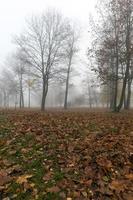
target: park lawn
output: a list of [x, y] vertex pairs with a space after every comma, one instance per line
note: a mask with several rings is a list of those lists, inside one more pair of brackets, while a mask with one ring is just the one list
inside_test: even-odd
[[5, 200], [13, 199], [16, 200], [30, 200], [34, 199], [43, 200], [75, 200], [89, 199], [96, 200], [113, 200], [118, 199], [133, 200], [133, 112], [129, 112], [117, 114], [100, 110], [91, 111], [87, 110], [78, 110], [65, 111], [52, 110], [45, 112], [20, 110], [18, 111], [8, 110], [4, 111], [0, 111], [0, 199]]

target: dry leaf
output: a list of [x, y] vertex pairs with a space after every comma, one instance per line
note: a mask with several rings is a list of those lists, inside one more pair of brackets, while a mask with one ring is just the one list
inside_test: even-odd
[[114, 180], [114, 182], [113, 180], [109, 186], [111, 190], [114, 190], [119, 193], [124, 191], [126, 187], [124, 183], [123, 182], [123, 181]]
[[61, 189], [57, 186], [53, 186], [53, 187], [47, 189], [47, 192], [54, 193], [58, 193], [60, 190]]
[[132, 180], [133, 180], [133, 174], [129, 174], [125, 175], [126, 178]]
[[28, 182], [27, 178], [28, 179], [32, 177], [32, 175], [21, 175], [23, 176], [19, 176], [16, 181], [16, 183], [20, 184], [27, 183]]
[[13, 179], [9, 176], [8, 176], [7, 172], [4, 171], [4, 170], [1, 170], [0, 173], [0, 186], [2, 186], [11, 181]]

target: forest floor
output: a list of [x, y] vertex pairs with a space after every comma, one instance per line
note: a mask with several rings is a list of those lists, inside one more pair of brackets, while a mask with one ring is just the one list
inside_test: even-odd
[[66, 112], [64, 111], [48, 111], [44, 113], [35, 111], [16, 111], [11, 110], [7, 111], [0, 111], [0, 200], [8, 200], [12, 199], [17, 200], [75, 200], [133, 200], [133, 112], [122, 113], [118, 114], [102, 111], [94, 111], [74, 110]]

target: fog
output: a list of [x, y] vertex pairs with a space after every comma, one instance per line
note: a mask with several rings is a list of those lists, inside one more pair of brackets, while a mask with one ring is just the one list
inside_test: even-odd
[[69, 107], [109, 107], [115, 111], [119, 111], [123, 108], [128, 109], [132, 104], [132, 82], [133, 78], [132, 59], [132, 46], [133, 36], [132, 32], [133, 28], [132, 17], [132, 0], [116, 1], [109, 0], [107, 1], [96, 0], [90, 1], [86, 0], [82, 1], [71, 0], [43, 0], [27, 1], [25, 0], [20, 2], [16, 0], [10, 1], [6, 0], [1, 3], [0, 12], [0, 25], [1, 29], [0, 46], [0, 106], [5, 107], [41, 107], [41, 110], [45, 110], [45, 107], [63, 107], [66, 109]]
[[[79, 46], [80, 51], [78, 54], [78, 58], [75, 63], [76, 67], [76, 74], [71, 81], [71, 84], [75, 85], [75, 89], [73, 89], [74, 93], [69, 94], [69, 98], [74, 101], [74, 97], [81, 95], [82, 91], [82, 87], [80, 87], [82, 79], [84, 75], [84, 72], [86, 68], [87, 60], [87, 50], [89, 43], [88, 27], [89, 15], [95, 12], [96, 1], [90, 1], [84, 0], [84, 2], [80, 0], [79, 1], [73, 0], [74, 1], [66, 0], [39, 0], [30, 1], [32, 0], [25, 1], [27, 0], [21, 1], [14, 0], [12, 1], [6, 0], [1, 3], [0, 10], [0, 19], [1, 33], [0, 42], [1, 46], [0, 51], [0, 67], [1, 73], [6, 68], [7, 62], [9, 66], [10, 64], [8, 60], [12, 53], [16, 51], [16, 47], [14, 44], [13, 39], [15, 35], [19, 35], [24, 29], [26, 25], [26, 21], [34, 15], [38, 15], [43, 12], [47, 9], [51, 8], [56, 10], [66, 17], [73, 21], [74, 24], [78, 27], [80, 31], [80, 35]], [[41, 94], [37, 94], [33, 91], [31, 103], [32, 106], [36, 106], [40, 104]], [[53, 98], [57, 99], [57, 97], [53, 96], [53, 92], [51, 95], [49, 91], [49, 93], [47, 98], [48, 106], [57, 105], [59, 104]], [[25, 98], [26, 106], [28, 103], [28, 94], [25, 90]], [[54, 86], [54, 90], [58, 90], [58, 83], [57, 86]], [[12, 99], [10, 103], [12, 107]], [[52, 92], [52, 86], [50, 86]], [[51, 99], [53, 100], [48, 100]]]
[[81, 26], [82, 28], [84, 45], [81, 44], [81, 45], [85, 52], [87, 47], [86, 42], [88, 42], [88, 33], [87, 35], [88, 28], [89, 14], [94, 11], [96, 0], [90, 0], [92, 1], [84, 0], [85, 1], [80, 0], [76, 1], [77, 0], [25, 0], [21, 1], [13, 0], [12, 1], [8, 0], [5, 0], [1, 2], [0, 9], [0, 21], [1, 33], [0, 42], [1, 46], [0, 51], [0, 61], [1, 65], [7, 55], [8, 54], [14, 49], [14, 45], [12, 43], [12, 36], [15, 34], [20, 33], [23, 29], [25, 25], [25, 19], [26, 19], [32, 15], [35, 14], [42, 12], [47, 8], [52, 7], [59, 10], [60, 11], [66, 16], [73, 19], [73, 20], [78, 21], [80, 27]]
[[38, 200], [42, 199], [46, 200], [80, 200], [84, 199], [97, 200], [110, 199], [129, 200], [133, 199], [133, 125], [133, 114], [132, 110], [133, 106], [133, 0], [2, 0], [0, 6], [0, 127], [0, 200], [28, 200], [33, 199]]

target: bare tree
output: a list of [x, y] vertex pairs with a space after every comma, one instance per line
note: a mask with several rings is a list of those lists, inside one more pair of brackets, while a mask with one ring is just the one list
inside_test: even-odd
[[8, 69], [4, 69], [1, 74], [0, 81], [0, 85], [1, 101], [1, 106], [8, 107], [14, 102], [15, 105], [16, 102], [16, 97], [18, 90], [18, 85], [16, 79], [14, 78], [14, 74]]
[[25, 80], [28, 91], [28, 108], [32, 107], [31, 106], [31, 98], [32, 92], [35, 92], [36, 88], [41, 87], [38, 85], [38, 81], [39, 81], [37, 76], [35, 76], [34, 72], [32, 75], [31, 71], [31, 67], [32, 66], [28, 65], [26, 71], [27, 77], [26, 78], [26, 82]]
[[97, 79], [95, 75], [91, 72], [90, 71], [89, 69], [88, 71], [88, 67], [86, 71], [85, 69], [85, 74], [84, 78], [82, 82], [83, 88], [86, 104], [89, 105], [90, 108], [94, 107], [98, 107], [99, 103], [99, 95], [98, 91], [99, 85], [97, 82]]
[[71, 74], [73, 62], [75, 57], [79, 50], [77, 46], [77, 45], [79, 38], [79, 33], [78, 35], [75, 28], [72, 28], [70, 32], [70, 34], [67, 40], [67, 44], [65, 50], [65, 62], [67, 67], [66, 72], [66, 79], [65, 83], [66, 81], [65, 92], [64, 107], [66, 110], [67, 108], [68, 96], [69, 86], [70, 72]]
[[45, 108], [45, 104], [49, 86], [49, 82], [54, 76], [54, 75], [58, 73], [58, 69], [57, 67], [62, 58], [63, 54], [63, 47], [69, 34], [69, 25], [68, 20], [63, 17], [62, 15], [57, 12], [53, 10], [48, 10], [48, 11], [40, 16], [34, 16], [28, 23], [27, 29], [20, 37], [16, 37], [15, 40], [16, 44], [24, 51], [26, 56], [26, 60], [31, 66], [31, 70], [34, 70], [37, 75], [41, 78], [42, 82], [42, 96], [41, 109], [44, 110]]
[[19, 106], [20, 108], [24, 108], [24, 85], [25, 81], [26, 69], [27, 66], [25, 62], [24, 61], [24, 56], [23, 52], [18, 49], [16, 52], [16, 53], [13, 54], [11, 59], [9, 61], [9, 66], [11, 66], [12, 71], [14, 74], [14, 78], [15, 76], [18, 82], [18, 86], [19, 90], [18, 88], [19, 96]]

